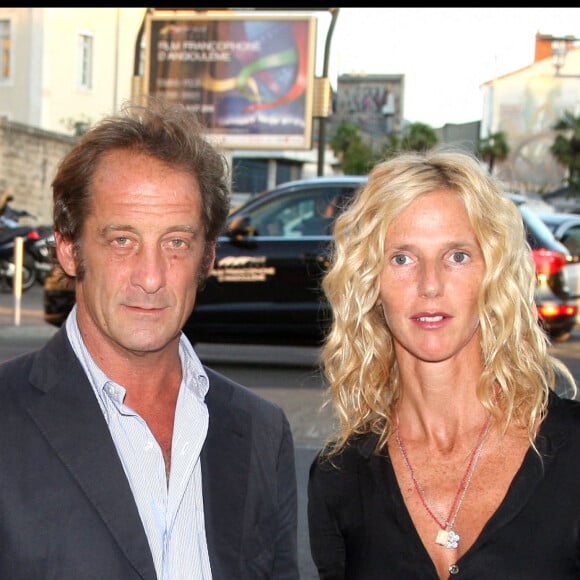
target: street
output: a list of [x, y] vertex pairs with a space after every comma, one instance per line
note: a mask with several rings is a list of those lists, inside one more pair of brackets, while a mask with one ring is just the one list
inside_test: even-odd
[[[317, 575], [310, 556], [307, 528], [306, 509], [306, 487], [310, 463], [331, 429], [331, 416], [328, 409], [321, 410], [323, 399], [323, 380], [317, 368], [318, 349], [295, 347], [268, 347], [249, 345], [219, 345], [199, 344], [195, 348], [203, 362], [217, 371], [245, 385], [262, 396], [279, 404], [287, 414], [295, 440], [299, 511], [298, 547], [302, 580], [317, 580]], [[57, 330], [45, 323], [42, 316], [42, 287], [36, 286], [22, 295], [21, 301], [15, 301], [11, 294], [0, 294], [0, 362], [39, 347]], [[552, 345], [551, 352], [566, 363], [580, 385], [580, 330], [576, 328], [569, 341]]]

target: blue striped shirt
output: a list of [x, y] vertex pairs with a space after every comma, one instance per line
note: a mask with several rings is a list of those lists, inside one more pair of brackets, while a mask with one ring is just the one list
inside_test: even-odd
[[124, 403], [125, 388], [109, 379], [95, 363], [84, 344], [77, 324], [76, 305], [66, 321], [66, 329], [69, 340], [88, 377], [107, 423], [133, 493], [149, 543], [159, 580], [212, 580], [205, 530], [200, 453], [207, 434], [209, 417], [204, 399], [209, 387], [208, 379], [200, 361], [186, 337], [182, 334], [179, 345], [179, 354], [183, 370], [175, 414], [172, 444], [170, 477], [168, 483], [162, 450], [144, 420]]

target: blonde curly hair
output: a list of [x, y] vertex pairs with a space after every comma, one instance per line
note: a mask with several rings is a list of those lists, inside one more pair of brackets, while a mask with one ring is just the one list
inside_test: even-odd
[[321, 352], [322, 367], [328, 386], [328, 403], [333, 405], [338, 428], [327, 443], [324, 451], [330, 455], [338, 453], [353, 435], [368, 433], [378, 434], [377, 452], [384, 447], [393, 431], [394, 407], [400, 396], [399, 372], [392, 337], [377, 302], [379, 294], [379, 277], [383, 268], [386, 235], [392, 220], [418, 197], [435, 190], [446, 189], [457, 193], [463, 202], [485, 260], [486, 270], [479, 295], [479, 316], [483, 370], [477, 390], [478, 398], [496, 419], [502, 418], [504, 429], [511, 421], [526, 429], [532, 445], [546, 411], [549, 390], [554, 388], [558, 371], [574, 385], [574, 379], [564, 365], [548, 354], [549, 340], [539, 324], [534, 295], [537, 282], [536, 272], [521, 216], [515, 204], [506, 196], [498, 183], [486, 173], [476, 158], [466, 152], [438, 149], [423, 153], [404, 153], [380, 163], [372, 170], [365, 186], [358, 191], [349, 207], [337, 218], [334, 229], [334, 244], [331, 263], [322, 283], [332, 314], [331, 326]]

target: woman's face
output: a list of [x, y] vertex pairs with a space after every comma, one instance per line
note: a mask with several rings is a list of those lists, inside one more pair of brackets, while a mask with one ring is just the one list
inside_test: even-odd
[[387, 232], [384, 267], [380, 276], [380, 303], [393, 338], [398, 358], [409, 357], [428, 362], [442, 362], [470, 351], [480, 355], [478, 297], [485, 270], [484, 258], [463, 204], [458, 195], [447, 190], [436, 190], [418, 198], [394, 219]]

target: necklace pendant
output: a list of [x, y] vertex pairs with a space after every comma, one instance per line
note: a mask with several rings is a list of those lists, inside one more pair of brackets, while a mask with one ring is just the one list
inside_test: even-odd
[[460, 536], [451, 529], [447, 530], [442, 529], [438, 531], [435, 541], [438, 544], [444, 546], [448, 549], [457, 549], [458, 547]]
[[446, 530], [443, 529], [439, 530], [436, 537], [435, 542], [440, 545], [446, 546], [448, 542], [449, 536], [449, 532]]
[[447, 540], [445, 546], [448, 549], [457, 549], [459, 544], [460, 536], [453, 531], [454, 530], [449, 530]]

